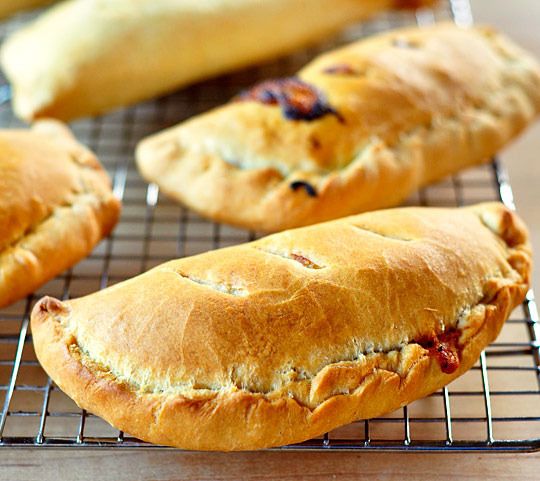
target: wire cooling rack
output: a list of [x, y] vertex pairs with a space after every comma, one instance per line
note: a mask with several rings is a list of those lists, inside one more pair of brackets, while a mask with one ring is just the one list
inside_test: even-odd
[[[72, 126], [78, 138], [96, 152], [112, 176], [115, 194], [123, 200], [124, 208], [120, 223], [112, 236], [101, 243], [90, 256], [25, 300], [0, 311], [0, 429], [0, 447], [59, 447], [156, 448], [112, 428], [99, 418], [80, 409], [50, 381], [35, 358], [29, 328], [29, 314], [34, 301], [45, 294], [65, 299], [87, 294], [140, 273], [166, 260], [252, 240], [257, 234], [206, 221], [161, 196], [156, 185], [147, 185], [138, 175], [133, 162], [133, 152], [136, 142], [144, 136], [220, 104], [258, 79], [290, 74], [320, 51], [335, 45], [335, 41], [266, 65], [226, 76], [185, 89], [173, 95], [90, 120], [76, 122]], [[420, 451], [530, 451], [540, 449], [540, 326], [532, 290], [521, 308], [514, 312], [496, 342], [489, 346], [471, 370], [446, 388], [384, 417], [354, 423], [313, 440], [281, 449]], [[497, 160], [490, 164], [469, 170], [416, 193], [407, 203], [419, 205], [454, 206], [499, 199], [514, 208], [512, 192], [504, 170]], [[422, 10], [415, 15], [405, 12], [388, 14], [347, 31], [336, 43], [342, 43], [379, 31], [415, 23], [428, 24], [437, 20], [452, 18], [459, 24], [470, 24], [472, 20], [469, 1], [455, 0], [437, 10]], [[0, 89], [0, 127], [17, 126], [9, 105], [9, 90], [4, 84]], [[0, 38], [17, 28], [29, 16], [21, 16], [0, 26]]]

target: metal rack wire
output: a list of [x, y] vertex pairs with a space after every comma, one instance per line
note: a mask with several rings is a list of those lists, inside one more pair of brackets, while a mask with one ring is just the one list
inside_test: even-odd
[[[291, 73], [320, 51], [335, 46], [332, 42], [272, 63], [190, 87], [173, 95], [90, 120], [76, 122], [72, 126], [78, 138], [96, 152], [112, 176], [115, 194], [123, 200], [124, 208], [120, 224], [112, 236], [101, 243], [89, 257], [24, 300], [0, 312], [0, 447], [141, 448], [158, 448], [117, 431], [100, 419], [80, 409], [52, 383], [39, 366], [33, 350], [29, 328], [29, 314], [34, 301], [44, 293], [65, 299], [87, 294], [137, 274], [166, 260], [251, 240], [257, 234], [206, 221], [161, 196], [157, 186], [145, 184], [137, 173], [132, 160], [135, 144], [142, 137], [221, 103], [258, 79]], [[446, 388], [385, 417], [357, 422], [306, 442], [280, 449], [414, 451], [530, 451], [540, 449], [540, 324], [532, 290], [518, 313], [514, 312], [496, 342], [490, 346], [471, 370]], [[469, 170], [419, 192], [409, 200], [409, 204], [456, 206], [497, 199], [514, 208], [512, 191], [502, 164], [495, 160], [490, 164]], [[464, 26], [473, 22], [468, 0], [453, 0], [436, 10], [422, 10], [415, 15], [395, 12], [348, 30], [336, 43], [341, 43], [382, 30], [417, 23], [422, 25], [449, 18]], [[0, 89], [0, 127], [17, 126], [9, 107], [9, 89], [4, 84]], [[21, 16], [0, 26], [1, 38], [26, 20], [28, 16]]]

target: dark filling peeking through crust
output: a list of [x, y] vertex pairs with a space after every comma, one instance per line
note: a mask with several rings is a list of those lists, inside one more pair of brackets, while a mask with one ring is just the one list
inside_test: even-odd
[[250, 100], [259, 102], [270, 105], [279, 105], [281, 108], [285, 117], [292, 120], [298, 120], [311, 121], [329, 114], [335, 115], [340, 118], [339, 114], [329, 105], [321, 92], [311, 85], [295, 77], [276, 79], [263, 82], [240, 94], [236, 99], [240, 101], [246, 101]]
[[304, 189], [308, 196], [313, 197], [317, 197], [317, 192], [314, 186], [309, 183], [305, 181], [294, 181], [290, 183], [290, 187], [293, 191], [297, 191], [299, 189]]
[[419, 345], [428, 350], [430, 356], [436, 358], [443, 372], [447, 374], [450, 374], [454, 372], [459, 368], [460, 362], [460, 354], [459, 339], [461, 332], [457, 329], [451, 329], [434, 337], [428, 338], [423, 338], [417, 341]]

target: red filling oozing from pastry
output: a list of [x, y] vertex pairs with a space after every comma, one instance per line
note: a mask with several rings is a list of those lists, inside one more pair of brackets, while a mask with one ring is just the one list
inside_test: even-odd
[[459, 339], [461, 332], [457, 329], [451, 329], [431, 338], [424, 338], [419, 340], [418, 344], [429, 351], [429, 355], [436, 358], [443, 372], [447, 374], [450, 374], [454, 372], [459, 368], [460, 362], [460, 354]]
[[277, 79], [265, 81], [242, 93], [236, 99], [242, 101], [252, 100], [271, 105], [275, 105], [279, 104], [286, 118], [294, 120], [305, 120], [310, 121], [321, 117], [327, 114], [331, 114], [339, 116], [335, 110], [329, 106], [322, 93], [313, 86], [295, 77], [288, 77], [290, 78]]

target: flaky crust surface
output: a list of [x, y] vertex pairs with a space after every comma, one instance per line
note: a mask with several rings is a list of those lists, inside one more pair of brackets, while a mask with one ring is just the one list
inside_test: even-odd
[[[158, 184], [163, 192], [203, 215], [218, 221], [262, 231], [277, 231], [398, 204], [419, 187], [466, 167], [487, 161], [532, 121], [540, 109], [540, 68], [534, 60], [504, 37], [486, 28], [463, 29], [448, 23], [431, 27], [399, 30], [363, 40], [319, 57], [298, 73], [298, 78], [315, 89], [334, 112], [309, 120], [290, 119], [284, 114], [283, 106], [244, 98], [145, 139], [138, 147], [137, 160], [140, 171], [147, 180]], [[259, 95], [268, 102], [268, 90]]]
[[12, 86], [14, 94], [14, 111], [21, 117], [28, 120], [46, 116], [68, 120], [76, 117], [100, 114], [114, 108], [157, 96], [193, 82], [286, 53], [326, 36], [348, 24], [383, 10], [398, 6], [430, 4], [431, 0], [116, 0], [68, 0], [53, 8], [27, 27], [17, 32], [5, 42], [1, 54], [2, 67]]
[[[58, 386], [84, 408], [100, 416], [118, 428], [147, 441], [192, 449], [221, 450], [247, 450], [298, 442], [357, 419], [381, 415], [437, 390], [471, 367], [484, 347], [496, 337], [505, 319], [526, 293], [532, 263], [526, 230], [518, 217], [496, 202], [464, 209], [405, 208], [377, 212], [277, 234], [252, 243], [165, 263], [140, 276], [87, 297], [66, 302], [44, 297], [31, 314], [33, 338], [37, 357]], [[431, 352], [432, 340], [455, 335], [458, 348], [452, 369]]]
[[88, 254], [101, 238], [107, 235], [118, 220], [120, 204], [111, 191], [109, 178], [94, 155], [76, 141], [67, 128], [58, 121], [40, 121], [30, 130], [0, 130], [0, 307], [20, 299]]

